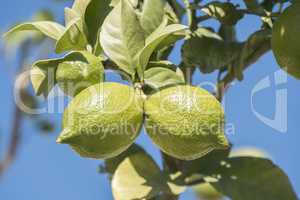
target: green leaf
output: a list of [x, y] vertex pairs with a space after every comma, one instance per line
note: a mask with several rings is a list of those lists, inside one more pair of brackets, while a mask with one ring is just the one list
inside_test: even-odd
[[179, 22], [186, 11], [185, 8], [182, 7], [180, 3], [179, 4], [177, 0], [171, 0], [169, 1], [170, 3], [168, 6], [167, 10], [172, 9], [173, 13], [175, 13], [173, 12], [177, 13], [179, 20]]
[[221, 163], [215, 173], [218, 181], [212, 183], [213, 186], [219, 191], [233, 199], [254, 200], [254, 199], [273, 200], [281, 200], [285, 199], [292, 200], [296, 200], [298, 199], [295, 193], [292, 188], [291, 184], [288, 178], [283, 171], [271, 162], [270, 160], [262, 158], [244, 157], [234, 157], [236, 158], [231, 158]]
[[225, 150], [215, 150], [203, 157], [195, 160], [189, 161], [180, 161], [180, 169], [181, 173], [185, 176], [187, 181], [192, 181], [193, 177], [192, 176], [196, 174], [201, 175], [209, 175], [215, 172], [216, 168], [218, 167], [220, 163], [228, 158], [230, 152], [230, 148]]
[[85, 13], [88, 6], [92, 0], [75, 0], [73, 4], [72, 9], [76, 11], [80, 16], [83, 16]]
[[183, 84], [185, 83], [181, 76], [179, 76], [176, 72], [166, 68], [160, 67], [154, 67], [145, 71], [144, 78], [144, 80], [145, 84], [146, 84], [152, 88], [156, 89], [168, 86], [179, 84]]
[[146, 44], [142, 51], [140, 53], [139, 57], [140, 65], [143, 72], [149, 61], [150, 57], [157, 47], [167, 38], [173, 34], [180, 32], [186, 29], [187, 27], [183, 25], [179, 24], [171, 24], [173, 25], [169, 25], [162, 29], [159, 29], [151, 34], [146, 40]]
[[218, 192], [211, 184], [207, 183], [204, 183], [193, 186], [192, 188], [194, 192], [197, 196], [199, 199], [204, 200], [222, 200], [224, 199], [224, 195]]
[[[19, 47], [27, 42], [28, 46], [33, 45], [40, 45], [42, 41], [43, 42], [45, 38], [43, 34], [39, 32], [36, 31], [28, 33], [29, 34], [23, 34], [25, 33], [21, 31], [19, 32], [15, 32], [5, 36], [5, 51], [8, 52]], [[48, 21], [53, 20], [53, 16], [51, 12], [47, 10], [42, 10], [38, 12], [32, 17], [33, 22], [34, 21]], [[28, 44], [29, 43], [29, 40], [31, 44]], [[16, 25], [12, 26], [13, 27]]]
[[263, 14], [264, 14], [264, 10], [262, 6], [261, 6], [257, 0], [244, 0], [244, 2], [246, 6], [249, 11], [257, 12]]
[[219, 30], [218, 32], [221, 37], [222, 37], [225, 42], [237, 42], [236, 31], [236, 30], [235, 26], [233, 26], [221, 25]]
[[120, 0], [111, 0], [110, 6], [113, 7], [114, 7], [118, 4]]
[[152, 158], [146, 152], [142, 151], [136, 151], [136, 152], [127, 156], [118, 166], [113, 176], [112, 181], [112, 190], [114, 199], [119, 200], [149, 199], [156, 197], [163, 193], [168, 194], [178, 194], [184, 191], [185, 187], [180, 186], [176, 185], [168, 175], [163, 173]]
[[243, 72], [245, 64], [249, 62], [249, 58], [259, 50], [260, 46], [264, 43], [270, 44], [271, 34], [271, 30], [267, 29], [263, 30], [261, 30], [257, 31], [250, 35], [250, 37], [245, 42], [241, 43], [241, 47], [239, 56], [236, 61], [233, 62], [233, 73], [236, 78], [241, 81], [243, 78]]
[[49, 21], [40, 21], [38, 22], [24, 23], [16, 26], [10, 30], [4, 35], [6, 36], [21, 31], [38, 31], [51, 38], [55, 40], [58, 40], [63, 33], [65, 29], [63, 26], [57, 23]]
[[111, 175], [113, 175], [121, 162], [128, 157], [132, 156], [134, 154], [141, 153], [139, 154], [144, 154], [146, 153], [144, 149], [139, 145], [137, 144], [133, 144], [124, 152], [117, 156], [116, 157], [105, 160], [104, 165], [101, 166], [102, 171], [100, 172], [108, 173]]
[[82, 18], [76, 18], [70, 22], [65, 31], [59, 39], [56, 44], [56, 48], [55, 49], [56, 53], [63, 53], [67, 51], [74, 50], [74, 51], [81, 50], [85, 50], [88, 44], [85, 32], [84, 22], [83, 22]]
[[64, 13], [65, 21], [65, 25], [67, 26], [75, 19], [79, 18], [80, 17], [80, 13], [79, 15], [75, 10], [69, 8], [65, 8]]
[[111, 10], [111, 8], [109, 5], [111, 1], [112, 0], [100, 0], [102, 1], [96, 0], [91, 0], [90, 4], [88, 5], [84, 16], [88, 31], [88, 37], [90, 44], [92, 44], [94, 46], [97, 40], [98, 34], [103, 23], [105, 18]]
[[[111, 0], [110, 6], [113, 7], [114, 7], [121, 1], [119, 0]], [[137, 6], [139, 2], [138, 1], [140, 0], [127, 0], [130, 1], [130, 2], [134, 8], [135, 7]]]
[[220, 36], [213, 32], [207, 29], [203, 28], [199, 28], [196, 32], [192, 34], [190, 38], [186, 40], [182, 48], [183, 56], [183, 60], [185, 64], [199, 66], [201, 71], [204, 73], [210, 73], [214, 71], [230, 64], [237, 59], [240, 53], [241, 47], [244, 45], [236, 42], [224, 42]]
[[101, 45], [100, 42], [100, 33], [99, 31], [96, 42], [93, 49], [93, 53], [97, 56], [105, 56], [103, 54], [103, 50]]
[[138, 53], [144, 46], [145, 41], [144, 36], [143, 30], [140, 25], [138, 18], [133, 8], [127, 0], [121, 0], [119, 4], [113, 9], [104, 21], [100, 35], [100, 42], [102, 47], [104, 51], [110, 59], [116, 63], [121, 69], [133, 76], [137, 69], [138, 65], [138, 61], [137, 57]]
[[210, 4], [202, 9], [202, 11], [213, 17], [217, 19], [222, 23], [228, 25], [235, 25], [242, 17], [243, 19], [243, 13], [239, 12], [236, 7], [232, 3], [226, 2], [225, 3], [221, 2], [216, 2], [217, 1], [210, 3]]
[[143, 6], [142, 12], [141, 14], [140, 21], [141, 25], [145, 32], [147, 36], [148, 36], [158, 28], [161, 23], [162, 23], [165, 12], [165, 8], [166, 2], [165, 0], [145, 0]]
[[[45, 97], [47, 97], [49, 93], [55, 85], [56, 83], [56, 77], [55, 79], [56, 70], [59, 64], [66, 61], [82, 61], [90, 63], [90, 64], [101, 63], [101, 59], [97, 57], [96, 57], [90, 53], [85, 51], [75, 51], [68, 54], [64, 57], [63, 58], [53, 59], [41, 60], [34, 63], [32, 67], [31, 74], [31, 81], [36, 95], [42, 95]], [[103, 71], [104, 73], [104, 68]]]
[[32, 84], [36, 95], [42, 95], [46, 98], [50, 92], [55, 85], [56, 84], [55, 75], [59, 59], [49, 59], [47, 60], [41, 60], [34, 63], [32, 67], [30, 75]]
[[147, 66], [147, 69], [155, 67], [161, 67], [173, 70], [176, 69], [176, 65], [171, 62], [167, 60], [161, 60], [159, 61], [150, 61]]

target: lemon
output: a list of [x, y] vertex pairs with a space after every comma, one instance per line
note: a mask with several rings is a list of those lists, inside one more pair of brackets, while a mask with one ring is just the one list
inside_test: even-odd
[[300, 41], [298, 37], [300, 33], [300, 4], [299, 2], [292, 5], [285, 10], [280, 16], [274, 24], [273, 28], [272, 37], [272, 49], [276, 59], [281, 68], [294, 77], [300, 80]]
[[149, 97], [145, 102], [146, 126], [147, 132], [155, 144], [158, 145], [161, 150], [173, 157], [184, 160], [193, 160], [203, 156], [215, 149], [221, 149], [228, 148], [229, 144], [224, 134], [224, 113], [221, 105], [214, 96], [205, 90], [192, 86], [182, 85], [165, 89], [158, 92]]
[[139, 133], [142, 126], [143, 120], [142, 101], [138, 91], [131, 87], [117, 83], [106, 82], [94, 85], [80, 92], [71, 102], [64, 113], [63, 120], [63, 130], [60, 136], [58, 137], [57, 142], [71, 145], [72, 148], [82, 156], [91, 158], [104, 159], [110, 158], [116, 156], [124, 151], [132, 144]]
[[215, 189], [212, 185], [208, 183], [205, 183], [194, 186], [193, 189], [194, 191], [201, 200], [219, 200], [223, 199], [224, 196]]
[[90, 64], [82, 61], [66, 61], [59, 64], [56, 73], [56, 79], [59, 86], [62, 91], [66, 94], [70, 96], [74, 96], [84, 89], [90, 86], [98, 83], [102, 81], [103, 81], [103, 68], [101, 63], [94, 64]]

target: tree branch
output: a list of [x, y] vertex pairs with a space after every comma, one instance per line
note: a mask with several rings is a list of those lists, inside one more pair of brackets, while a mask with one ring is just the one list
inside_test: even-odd
[[[8, 149], [3, 159], [0, 163], [0, 175], [1, 177], [4, 173], [15, 159], [15, 158], [17, 154], [21, 138], [21, 131], [20, 131], [22, 119], [22, 113], [21, 111], [15, 103], [12, 109], [14, 112], [12, 126], [11, 132], [10, 134], [11, 136]], [[26, 68], [25, 67], [25, 61], [28, 55], [29, 51], [31, 47], [31, 40], [27, 40], [22, 44], [20, 49], [21, 55], [19, 61], [19, 70], [17, 71], [21, 71]], [[22, 84], [18, 86], [18, 89], [22, 92], [21, 90], [25, 90], [27, 86], [27, 84]]]
[[[268, 40], [264, 42], [263, 42], [254, 50], [252, 54], [249, 55], [247, 59], [246, 59], [243, 67], [243, 71], [245, 70], [260, 59], [264, 54], [271, 50], [271, 45], [269, 40]], [[217, 98], [219, 101], [222, 101], [223, 97], [233, 81], [234, 81], [236, 77], [231, 73], [227, 73], [227, 74], [222, 80], [219, 84], [219, 89], [218, 93]]]
[[2, 176], [6, 170], [8, 168], [15, 158], [17, 153], [18, 148], [21, 138], [20, 132], [21, 118], [21, 113], [20, 109], [16, 106], [15, 105], [15, 109], [14, 113], [12, 126], [11, 137], [9, 147], [7, 152], [4, 158], [0, 163], [0, 176]]

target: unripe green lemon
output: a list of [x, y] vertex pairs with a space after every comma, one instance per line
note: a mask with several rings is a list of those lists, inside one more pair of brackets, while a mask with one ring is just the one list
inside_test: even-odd
[[138, 91], [128, 86], [117, 83], [104, 82], [94, 85], [82, 91], [73, 99], [65, 111], [63, 119], [63, 130], [57, 141], [59, 143], [69, 144], [77, 152], [84, 157], [103, 159], [114, 157], [126, 150], [134, 141], [138, 135], [142, 126], [143, 120], [142, 101]]
[[221, 149], [228, 148], [229, 144], [224, 134], [224, 114], [222, 106], [213, 95], [203, 89], [191, 86], [182, 86], [170, 87], [154, 94], [147, 99], [145, 103], [146, 121], [146, 129], [155, 144], [157, 144], [161, 150], [170, 155], [179, 159], [186, 160], [192, 160], [203, 156], [215, 149]]
[[300, 41], [298, 37], [300, 34], [300, 3], [297, 2], [286, 9], [280, 16], [275, 23], [273, 27], [272, 38], [272, 49], [274, 53], [276, 59], [281, 68], [288, 72], [291, 75], [300, 80]]
[[201, 200], [219, 200], [223, 199], [224, 196], [220, 193], [212, 186], [208, 183], [205, 183], [194, 186], [193, 189], [194, 191]]
[[57, 68], [56, 75], [56, 80], [61, 90], [66, 94], [70, 96], [74, 96], [84, 89], [90, 86], [98, 83], [102, 81], [103, 81], [103, 67], [101, 62], [94, 63], [90, 63], [82, 61], [66, 61], [61, 63], [60, 63]]

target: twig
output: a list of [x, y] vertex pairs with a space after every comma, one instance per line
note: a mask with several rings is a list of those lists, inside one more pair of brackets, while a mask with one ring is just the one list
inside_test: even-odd
[[18, 147], [20, 142], [21, 137], [20, 132], [21, 117], [21, 113], [20, 109], [16, 106], [15, 105], [14, 117], [13, 115], [14, 122], [13, 120], [12, 126], [11, 137], [9, 147], [7, 152], [4, 158], [0, 163], [0, 176], [2, 176], [6, 170], [10, 165], [12, 163], [16, 156]]
[[[14, 112], [12, 125], [11, 136], [8, 149], [3, 159], [0, 163], [0, 175], [1, 177], [4, 173], [15, 159], [15, 158], [17, 154], [21, 138], [21, 131], [20, 131], [22, 119], [22, 113], [21, 111], [15, 103], [12, 109]], [[30, 40], [26, 40], [21, 46], [21, 51], [20, 49], [21, 54], [19, 62], [19, 68], [21, 68], [17, 71], [22, 71], [25, 67], [25, 61], [28, 55], [28, 52], [31, 47], [30, 44]], [[26, 84], [22, 84], [24, 85], [20, 85], [19, 89], [22, 90], [26, 88]]]
[[[245, 70], [257, 61], [266, 53], [271, 49], [271, 46], [269, 41], [268, 41], [261, 43], [259, 47], [257, 47], [257, 49], [247, 58], [243, 67], [243, 70]], [[234, 76], [230, 73], [228, 73], [222, 80], [219, 84], [220, 87], [219, 92], [217, 96], [217, 99], [221, 102], [224, 96], [224, 95], [230, 86], [233, 81], [235, 80], [235, 76]]]
[[197, 29], [197, 25], [198, 25], [196, 17], [196, 10], [192, 9], [191, 4], [189, 0], [183, 0], [184, 3], [186, 8], [188, 20], [188, 25], [191, 31], [193, 31]]
[[212, 17], [208, 15], [204, 15], [196, 18], [197, 23], [198, 23], [202, 22], [211, 18]]
[[251, 15], [255, 15], [263, 17], [278, 17], [280, 14], [280, 12], [272, 13], [269, 14], [265, 12], [261, 13], [262, 12], [257, 12], [251, 11], [244, 9], [239, 9], [241, 10], [237, 10], [242, 13]]

